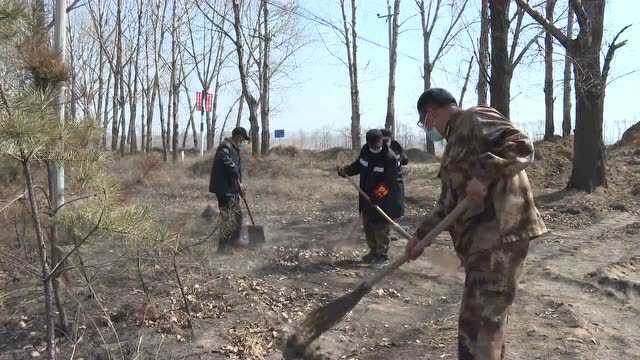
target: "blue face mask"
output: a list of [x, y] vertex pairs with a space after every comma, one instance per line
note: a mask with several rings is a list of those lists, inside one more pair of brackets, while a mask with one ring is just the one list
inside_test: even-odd
[[425, 128], [425, 131], [427, 135], [432, 142], [438, 142], [443, 140], [443, 138], [442, 136], [436, 128]]

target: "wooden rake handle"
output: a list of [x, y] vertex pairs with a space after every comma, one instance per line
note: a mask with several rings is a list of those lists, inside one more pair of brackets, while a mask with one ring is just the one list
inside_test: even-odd
[[[241, 188], [239, 194], [242, 199], [251, 221], [252, 225], [254, 226], [256, 225], [249, 206], [246, 200], [244, 192]], [[240, 184], [238, 181], [238, 186], [240, 189]]]
[[[416, 244], [415, 248], [418, 250], [422, 250], [433, 242], [439, 234], [454, 223], [469, 207], [470, 201], [466, 198], [457, 204], [455, 208], [423, 238]], [[370, 289], [383, 278], [398, 268], [409, 260], [406, 253], [403, 253], [403, 255], [392, 263], [379, 271], [360, 285]]]
[[380, 215], [384, 217], [387, 222], [392, 226], [392, 228], [405, 238], [405, 239], [409, 240], [413, 237], [409, 233], [396, 222], [392, 219], [377, 205], [373, 204], [370, 198], [352, 178], [346, 176], [346, 178], [359, 192]]

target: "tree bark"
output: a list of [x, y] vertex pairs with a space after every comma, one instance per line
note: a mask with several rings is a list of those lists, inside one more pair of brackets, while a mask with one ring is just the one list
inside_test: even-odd
[[490, 2], [490, 8], [491, 16], [490, 20], [491, 28], [491, 73], [490, 90], [491, 106], [496, 109], [508, 119], [509, 117], [511, 69], [509, 62], [508, 35], [509, 33], [509, 8], [510, 0], [494, 0]]
[[267, 0], [262, 0], [263, 29], [262, 34], [264, 40], [262, 41], [261, 68], [261, 83], [260, 106], [262, 131], [261, 142], [261, 155], [265, 156], [268, 154], [270, 146], [270, 121], [269, 117], [270, 111], [270, 101], [269, 97], [271, 73], [270, 62], [270, 57], [271, 37], [269, 29], [268, 13], [269, 15]]
[[568, 187], [591, 192], [598, 186], [607, 186], [606, 169], [606, 150], [603, 140], [604, 98], [606, 84], [603, 82], [600, 64], [600, 54], [602, 43], [605, 2], [601, 0], [587, 0], [583, 2], [584, 9], [591, 24], [590, 34], [583, 33], [582, 28], [578, 36], [573, 56], [576, 63], [574, 69], [576, 100], [576, 124], [574, 144], [574, 163]]
[[[571, 95], [571, 89], [572, 67], [573, 61], [567, 50], [565, 50], [564, 65], [563, 94], [563, 120], [562, 125], [563, 137], [571, 136], [571, 130], [572, 126], [571, 121], [571, 110], [572, 106]], [[567, 18], [567, 36], [570, 40], [573, 36], [574, 16], [573, 6], [569, 6]]]
[[489, 53], [489, 29], [490, 24], [489, 11], [489, 0], [481, 0], [481, 30], [479, 42], [478, 58], [479, 66], [477, 89], [478, 100], [477, 101], [479, 105], [487, 105], [488, 89], [489, 67], [490, 58]]
[[[548, 140], [552, 139], [555, 133], [554, 118], [554, 100], [553, 77], [553, 36], [547, 32], [545, 36], [544, 61], [545, 65], [545, 80], [544, 84], [545, 104], [545, 130], [544, 139]], [[556, 0], [547, 0], [545, 8], [546, 18], [550, 23], [553, 23]]]
[[392, 21], [391, 27], [389, 57], [389, 80], [388, 87], [387, 110], [385, 121], [385, 128], [390, 130], [394, 139], [396, 134], [395, 107], [395, 81], [397, 58], [398, 35], [399, 31], [399, 22], [400, 0], [394, 0], [394, 12], [388, 21]]

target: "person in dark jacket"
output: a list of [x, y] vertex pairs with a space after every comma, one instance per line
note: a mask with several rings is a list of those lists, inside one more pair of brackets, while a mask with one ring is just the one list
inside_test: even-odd
[[[358, 159], [351, 164], [338, 169], [338, 173], [341, 177], [360, 175], [360, 186], [365, 193], [369, 195], [373, 204], [378, 205], [391, 219], [399, 219], [404, 212], [400, 185], [397, 179], [401, 177], [399, 166], [396, 156], [382, 141], [382, 132], [377, 129], [366, 132], [366, 145], [362, 148]], [[390, 226], [387, 222], [370, 204], [364, 197], [360, 195], [359, 202], [359, 209], [362, 219], [369, 251], [362, 259], [364, 263], [385, 263], [388, 259], [388, 253]]]
[[392, 132], [388, 129], [381, 129], [383, 137], [383, 142], [395, 153], [398, 160], [401, 166], [405, 166], [409, 164], [409, 160], [401, 145], [394, 139], [392, 139]]
[[236, 245], [240, 235], [242, 220], [242, 214], [240, 204], [240, 195], [243, 195], [244, 188], [242, 184], [242, 166], [240, 154], [241, 146], [250, 139], [245, 128], [237, 127], [232, 132], [232, 137], [224, 140], [218, 147], [216, 151], [210, 177], [209, 192], [216, 195], [220, 212], [221, 219], [218, 252], [225, 254], [231, 252], [231, 247]]

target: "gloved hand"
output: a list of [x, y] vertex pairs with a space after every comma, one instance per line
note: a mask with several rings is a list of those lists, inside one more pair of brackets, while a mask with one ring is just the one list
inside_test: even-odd
[[340, 177], [346, 178], [347, 176], [346, 172], [345, 174], [345, 169], [343, 167], [337, 166], [337, 172]]

